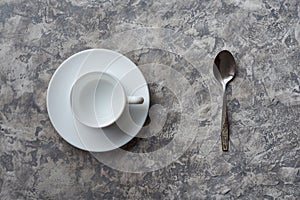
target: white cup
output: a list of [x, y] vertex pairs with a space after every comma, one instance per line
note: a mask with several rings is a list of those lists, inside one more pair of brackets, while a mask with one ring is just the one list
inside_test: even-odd
[[72, 88], [71, 93], [71, 104], [74, 115], [77, 119], [79, 121], [85, 125], [96, 128], [101, 128], [106, 127], [114, 123], [121, 115], [125, 109], [126, 103], [133, 104], [141, 104], [145, 101], [143, 97], [129, 96], [127, 97], [120, 81], [116, 78], [106, 73], [102, 72], [92, 72], [85, 74], [78, 79], [77, 79]]

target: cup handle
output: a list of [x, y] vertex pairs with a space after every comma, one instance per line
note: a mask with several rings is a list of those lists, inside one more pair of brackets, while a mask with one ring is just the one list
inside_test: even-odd
[[143, 97], [133, 96], [128, 96], [127, 99], [128, 99], [128, 103], [131, 104], [143, 104], [144, 100], [144, 98]]

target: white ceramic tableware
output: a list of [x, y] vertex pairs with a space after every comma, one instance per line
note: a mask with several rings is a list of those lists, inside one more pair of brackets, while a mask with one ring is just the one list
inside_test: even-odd
[[143, 97], [131, 96], [127, 97], [124, 90], [122, 85], [118, 79], [111, 75], [107, 73], [99, 72], [90, 72], [78, 78], [74, 84], [71, 91], [71, 97], [70, 97], [72, 109], [75, 117], [82, 123], [87, 126], [97, 128], [101, 128], [106, 127], [112, 124], [117, 121], [123, 112], [125, 108], [126, 103], [133, 104], [142, 104], [144, 100]]
[[[50, 80], [47, 93], [47, 110], [52, 124], [55, 129], [65, 141], [80, 149], [95, 152], [103, 152], [112, 150], [122, 146], [135, 137], [142, 128], [148, 114], [150, 101], [148, 85], [143, 75], [137, 66], [131, 60], [119, 53], [111, 50], [103, 49], [90, 49], [75, 54], [64, 61], [57, 69]], [[139, 96], [144, 98], [144, 104], [126, 104], [125, 109], [118, 120], [110, 126], [103, 128], [94, 128], [86, 126], [77, 120], [73, 113], [70, 98], [72, 87], [76, 80], [83, 75], [94, 71], [107, 73], [117, 78], [121, 83], [124, 89], [126, 96]]]

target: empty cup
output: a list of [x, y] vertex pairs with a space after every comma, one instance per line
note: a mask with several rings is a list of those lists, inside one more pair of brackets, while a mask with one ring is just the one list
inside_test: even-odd
[[81, 76], [74, 84], [71, 91], [71, 104], [74, 115], [76, 119], [85, 125], [96, 128], [102, 128], [110, 125], [114, 123], [122, 114], [125, 108], [126, 103], [133, 104], [142, 104], [144, 100], [143, 97], [129, 96], [127, 97], [121, 83], [118, 79], [111, 75], [107, 73], [101, 72], [91, 72]]

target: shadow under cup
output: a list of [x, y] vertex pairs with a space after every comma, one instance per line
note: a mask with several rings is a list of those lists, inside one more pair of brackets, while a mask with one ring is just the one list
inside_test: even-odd
[[97, 128], [102, 128], [108, 126], [112, 124], [120, 117], [123, 112], [125, 108], [126, 102], [126, 96], [123, 88], [119, 80], [112, 76], [106, 73], [100, 72], [90, 72], [80, 77], [74, 84], [72, 88], [71, 95], [71, 105], [73, 113], [77, 120], [87, 126]]

